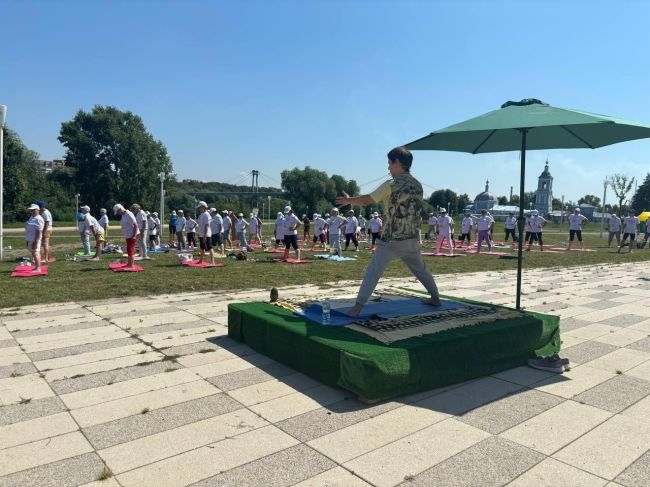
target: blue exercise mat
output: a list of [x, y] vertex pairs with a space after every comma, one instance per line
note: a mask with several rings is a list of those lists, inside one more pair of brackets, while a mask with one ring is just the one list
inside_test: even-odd
[[[371, 302], [365, 305], [360, 316], [356, 318], [345, 315], [345, 311], [350, 308], [349, 304], [343, 307], [336, 308], [336, 302], [333, 302], [330, 314], [330, 322], [327, 326], [344, 326], [357, 321], [366, 321], [375, 316], [383, 318], [392, 318], [402, 316], [408, 316], [458, 308], [466, 307], [466, 304], [454, 301], [442, 300], [442, 306], [436, 307], [422, 303], [420, 298], [406, 298], [402, 300]], [[297, 314], [317, 323], [322, 324], [322, 308], [320, 303], [314, 303], [303, 311], [298, 311]]]
[[314, 257], [315, 259], [330, 260], [328, 261], [343, 262], [356, 261], [357, 259], [355, 258], [338, 256], [333, 254], [321, 255], [316, 254]]

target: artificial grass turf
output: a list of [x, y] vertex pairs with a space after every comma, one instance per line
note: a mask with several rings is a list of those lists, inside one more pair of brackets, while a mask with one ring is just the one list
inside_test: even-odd
[[[264, 302], [230, 304], [228, 309], [229, 337], [245, 343], [258, 352], [331, 386], [339, 386], [352, 392], [368, 403], [452, 384], [495, 373], [525, 364], [528, 358], [560, 351], [559, 317], [526, 311], [522, 317], [464, 327], [400, 341], [385, 345], [364, 334], [342, 327], [332, 327], [319, 325], [280, 307]], [[466, 303], [483, 304], [476, 301], [452, 298]]]

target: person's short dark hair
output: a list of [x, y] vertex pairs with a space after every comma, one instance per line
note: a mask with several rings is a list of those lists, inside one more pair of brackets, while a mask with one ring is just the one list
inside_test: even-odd
[[388, 159], [391, 161], [399, 161], [405, 171], [409, 172], [413, 160], [413, 156], [411, 152], [407, 149], [404, 146], [393, 148], [387, 155]]

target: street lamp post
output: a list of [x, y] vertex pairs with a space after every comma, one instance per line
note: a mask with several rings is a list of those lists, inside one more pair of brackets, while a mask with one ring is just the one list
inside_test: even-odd
[[561, 201], [560, 220], [560, 232], [564, 231], [563, 230], [563, 225], [564, 207], [564, 200], [565, 196], [563, 194], [561, 197]]
[[3, 238], [3, 223], [4, 219], [3, 206], [4, 183], [3, 174], [3, 158], [4, 150], [3, 146], [4, 142], [4, 130], [7, 108], [5, 105], [0, 105], [0, 263], [3, 259], [3, 251], [4, 247]]
[[267, 196], [268, 202], [268, 222], [270, 226], [270, 222], [271, 204], [271, 195], [269, 195]]
[[80, 194], [78, 193], [75, 194], [76, 202], [76, 209], [75, 218], [77, 230], [77, 233], [79, 230], [79, 222], [77, 216], [79, 212], [79, 200]]
[[160, 198], [160, 220], [164, 225], [164, 187], [165, 173], [161, 171], [158, 175], [158, 176], [160, 180], [160, 193], [161, 191]]
[[604, 229], [605, 213], [606, 191], [609, 183], [606, 175], [603, 185], [604, 189], [603, 196], [602, 210], [601, 217], [601, 221], [600, 238], [602, 238]]

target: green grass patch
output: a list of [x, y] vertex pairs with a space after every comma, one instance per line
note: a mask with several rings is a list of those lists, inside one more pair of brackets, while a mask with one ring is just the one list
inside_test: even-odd
[[[276, 255], [256, 251], [250, 254], [252, 260], [242, 261], [223, 259], [227, 267], [212, 269], [188, 268], [178, 264], [176, 255], [172, 253], [153, 255], [154, 260], [141, 263], [146, 271], [141, 273], [114, 273], [107, 269], [108, 263], [119, 258], [114, 254], [105, 255], [101, 262], [74, 263], [65, 261], [65, 255], [79, 247], [78, 236], [62, 232], [53, 236], [54, 254], [59, 260], [49, 266], [49, 275], [30, 278], [9, 278], [15, 264], [14, 259], [20, 255], [27, 255], [26, 251], [6, 253], [5, 262], [0, 263], [0, 309], [39, 303], [63, 302], [202, 291], [226, 292], [234, 290], [293, 286], [297, 289], [306, 284], [313, 284], [327, 292], [333, 291], [332, 283], [344, 280], [361, 280], [372, 255], [366, 251], [357, 253], [351, 252], [344, 254], [358, 259], [354, 262], [337, 263], [317, 260], [307, 265], [291, 265], [270, 262]], [[596, 224], [590, 227], [595, 233], [585, 235], [586, 246], [597, 251], [586, 253], [575, 252], [555, 253], [525, 252], [524, 269], [578, 267], [587, 265], [642, 262], [650, 260], [650, 249], [640, 249], [631, 254], [627, 253], [617, 254], [615, 248], [607, 248], [606, 237], [599, 238]], [[484, 255], [470, 255], [454, 259], [431, 257], [425, 257], [427, 266], [434, 276], [442, 274], [510, 270], [516, 269], [516, 259], [505, 259]], [[413, 277], [402, 261], [393, 261], [386, 270], [384, 277]], [[547, 231], [544, 236], [548, 247], [567, 241], [567, 234]], [[24, 246], [22, 237], [10, 236], [8, 240], [12, 239]], [[280, 299], [288, 296], [288, 290], [280, 293]], [[424, 251], [431, 251], [430, 244], [425, 244]], [[502, 236], [499, 230], [495, 235], [498, 241]], [[308, 258], [312, 255], [305, 251], [303, 257]]]

